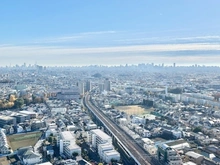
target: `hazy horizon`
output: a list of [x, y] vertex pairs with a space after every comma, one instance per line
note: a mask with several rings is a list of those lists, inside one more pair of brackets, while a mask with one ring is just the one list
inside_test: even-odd
[[31, 1], [24, 0], [11, 2], [7, 1], [1, 2], [0, 9], [1, 26], [0, 27], [0, 66], [28, 63], [32, 64], [36, 63], [40, 65], [48, 66], [57, 66], [112, 65], [146, 63], [169, 64], [176, 63], [180, 65], [190, 65], [194, 64], [207, 65], [219, 65], [220, 57], [220, 23], [219, 19], [220, 13], [218, 6], [220, 6], [220, 1], [215, 0], [211, 2], [198, 0], [194, 1], [185, 0], [181, 2], [172, 0], [168, 3], [161, 0], [157, 1], [115, 1], [117, 0], [94, 3], [90, 1], [79, 2], [75, 1], [65, 1], [51, 0], [45, 1], [41, 0], [37, 1]]

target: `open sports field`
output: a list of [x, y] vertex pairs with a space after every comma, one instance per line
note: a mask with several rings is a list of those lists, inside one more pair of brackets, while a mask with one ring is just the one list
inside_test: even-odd
[[40, 137], [41, 137], [42, 133], [40, 132], [33, 132], [29, 133], [26, 133], [11, 135], [7, 137], [9, 142], [10, 147], [11, 145], [12, 150], [15, 150], [21, 147], [30, 146], [34, 146]]
[[129, 115], [135, 115], [133, 114], [137, 115], [141, 115], [148, 114], [155, 109], [151, 108], [147, 108], [137, 105], [133, 105], [129, 106], [120, 106], [114, 107], [120, 111], [122, 111], [128, 114]]

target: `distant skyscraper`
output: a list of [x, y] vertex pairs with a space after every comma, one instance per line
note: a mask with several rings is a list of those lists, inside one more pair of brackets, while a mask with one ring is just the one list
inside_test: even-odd
[[91, 82], [90, 81], [86, 81], [85, 88], [85, 92], [92, 90], [91, 89]]
[[104, 84], [99, 84], [99, 89], [100, 93], [104, 91]]
[[79, 82], [78, 85], [80, 92], [81, 95], [84, 95], [84, 83], [83, 82]]
[[111, 90], [110, 82], [107, 78], [104, 82], [104, 90], [109, 91]]
[[176, 67], [176, 63], [173, 63], [173, 67]]
[[165, 90], [165, 95], [169, 94], [168, 93], [168, 87], [166, 85]]

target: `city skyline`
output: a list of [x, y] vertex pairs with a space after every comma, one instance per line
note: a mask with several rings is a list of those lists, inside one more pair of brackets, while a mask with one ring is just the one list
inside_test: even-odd
[[25, 0], [18, 2], [1, 2], [0, 16], [1, 20], [0, 33], [1, 38], [0, 45], [0, 66], [37, 62], [39, 65], [60, 66], [109, 65], [131, 64], [146, 63], [165, 63], [169, 64], [176, 63], [182, 65], [191, 65], [196, 63], [203, 65], [219, 65], [220, 55], [220, 26], [218, 18], [220, 14], [218, 7], [220, 5], [219, 1], [205, 2], [207, 1], [186, 1], [182, 2], [170, 1], [169, 3], [161, 1], [153, 2], [138, 1], [140, 2], [122, 1], [100, 2], [96, 4], [88, 1], [80, 2], [69, 1], [64, 3], [57, 1], [43, 1], [31, 2]]

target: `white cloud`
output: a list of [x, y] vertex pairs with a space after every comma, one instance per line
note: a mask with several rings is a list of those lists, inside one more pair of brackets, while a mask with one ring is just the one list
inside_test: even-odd
[[115, 31], [95, 31], [93, 32], [85, 32], [69, 35], [64, 36], [60, 37], [47, 38], [42, 40], [37, 41], [33, 42], [37, 44], [52, 43], [59, 43], [63, 42], [76, 41], [82, 39], [94, 38], [98, 36], [105, 35], [113, 34], [117, 32]]
[[153, 42], [160, 43], [160, 42], [167, 43], [173, 42], [180, 43], [184, 41], [184, 43], [189, 42], [197, 43], [204, 42], [208, 42], [212, 41], [216, 42], [220, 42], [220, 36], [216, 35], [214, 36], [208, 35], [210, 36], [203, 36], [185, 37], [146, 37], [132, 38], [118, 39], [114, 41], [117, 41], [115, 42], [128, 44], [143, 43], [141, 44]]
[[218, 44], [206, 44], [202, 43], [204, 44], [167, 44], [149, 45], [145, 45], [125, 46], [103, 47], [87, 48], [78, 48], [64, 47], [60, 47], [32, 46], [1, 46], [0, 49], [0, 56], [4, 54], [11, 55], [16, 54], [25, 55], [30, 55], [38, 53], [39, 54], [51, 55], [64, 54], [85, 54], [108, 53], [135, 52], [156, 52], [177, 51], [203, 51], [216, 50], [220, 50], [220, 45]]
[[220, 51], [220, 45], [216, 44], [159, 44], [157, 45], [146, 45], [124, 46], [85, 48], [58, 47], [34, 46], [1, 46], [0, 51], [1, 65], [4, 64], [23, 62], [32, 62], [37, 61], [45, 65], [60, 64], [64, 65], [68, 64], [77, 65], [102, 64], [108, 64], [106, 65], [115, 64], [135, 63], [150, 62], [167, 62], [190, 63], [199, 63], [203, 62], [213, 63], [220, 60], [220, 56], [211, 53], [207, 55], [194, 54], [192, 55], [188, 54], [187, 57], [178, 53], [181, 51]]

